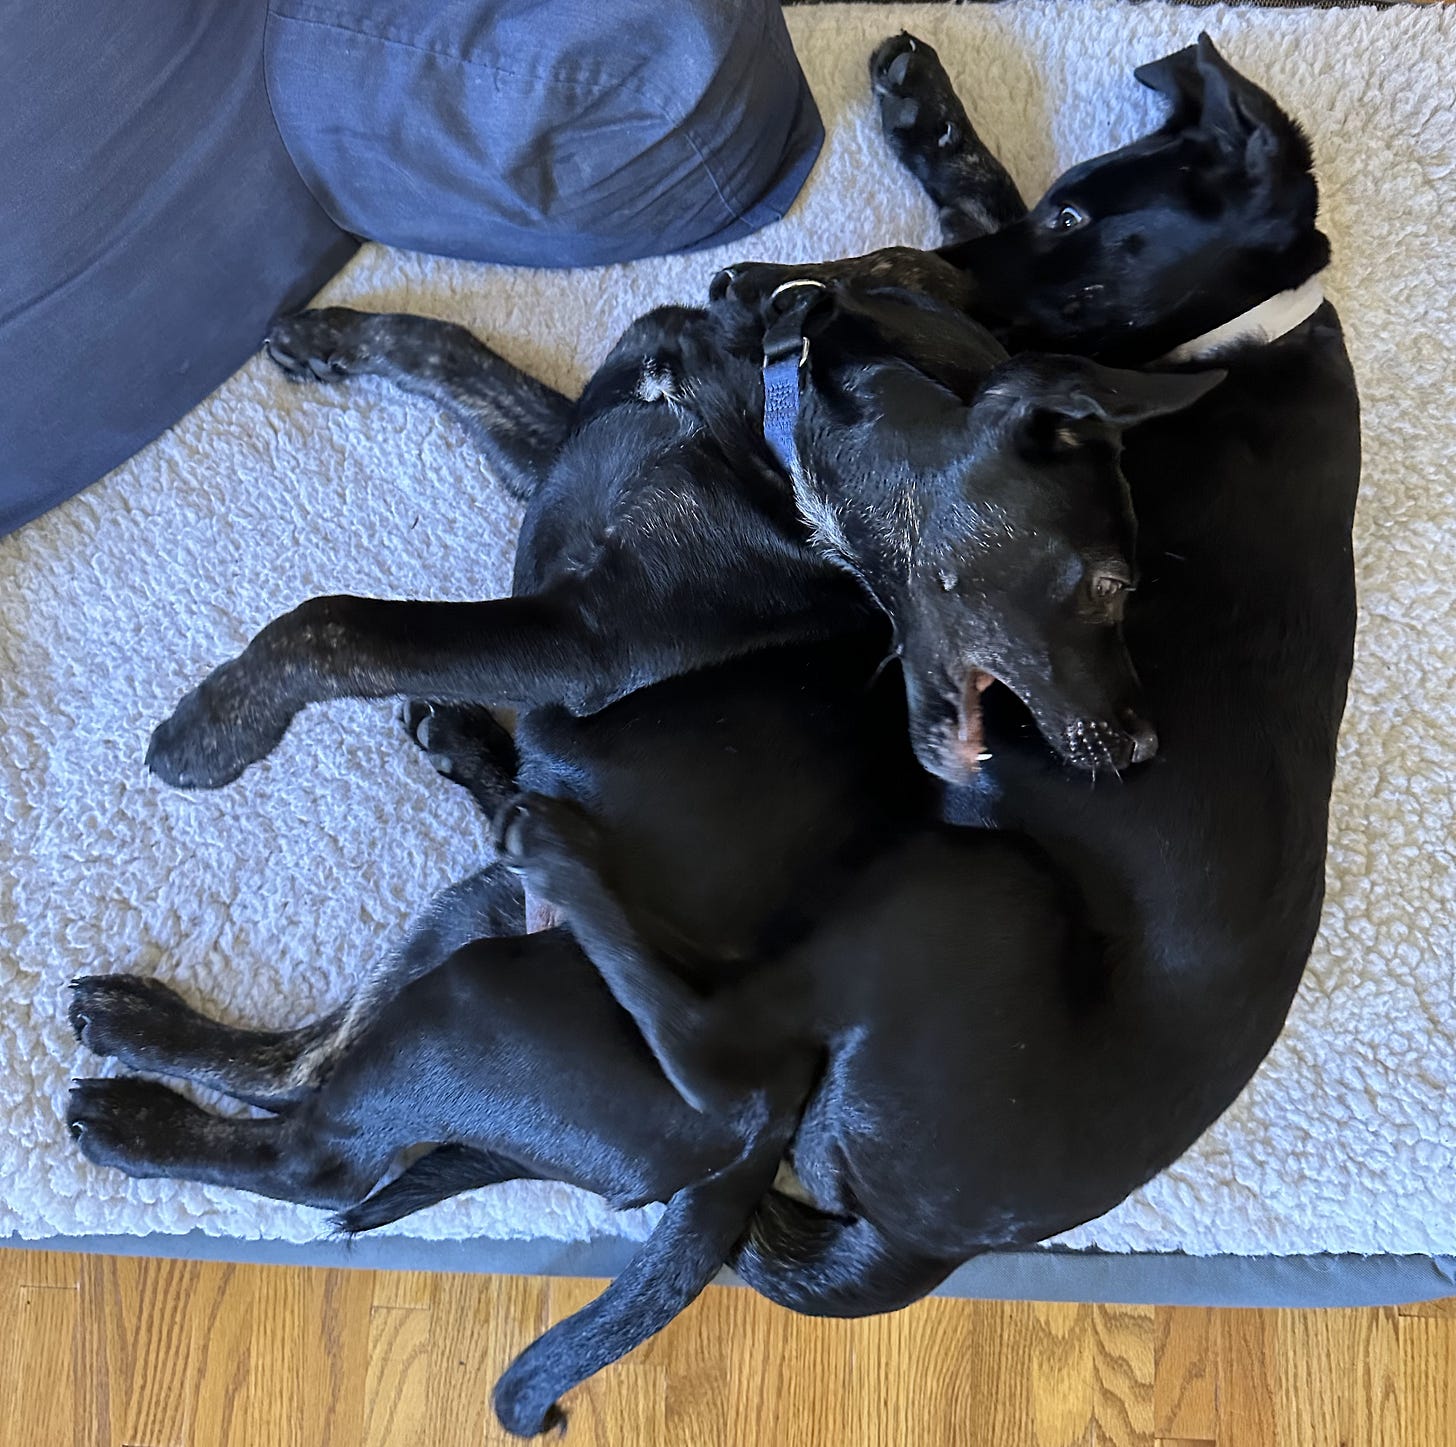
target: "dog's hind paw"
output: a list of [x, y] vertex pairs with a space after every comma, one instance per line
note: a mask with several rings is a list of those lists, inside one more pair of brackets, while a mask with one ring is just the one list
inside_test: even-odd
[[79, 977], [71, 982], [67, 1018], [79, 1042], [96, 1055], [117, 1057], [136, 1069], [161, 1069], [178, 1046], [185, 1044], [189, 1026], [194, 1033], [199, 1016], [174, 990], [156, 979], [124, 974]]
[[502, 861], [540, 886], [548, 899], [550, 885], [572, 878], [579, 867], [594, 869], [600, 855], [602, 839], [596, 823], [577, 805], [568, 801], [541, 794], [523, 793], [510, 800], [497, 817], [494, 844]]
[[980, 139], [934, 48], [904, 32], [884, 40], [871, 57], [870, 76], [879, 108], [883, 135], [899, 163], [915, 177], [940, 210], [943, 235], [948, 243], [988, 233], [1024, 215], [1026, 207], [1013, 180]]
[[269, 358], [292, 380], [337, 381], [358, 370], [364, 358], [364, 325], [371, 315], [348, 308], [332, 307], [301, 312], [275, 320], [264, 340], [264, 349]]
[[165, 1166], [148, 1141], [161, 1143], [178, 1140], [206, 1114], [179, 1094], [153, 1082], [125, 1077], [73, 1080], [68, 1100], [65, 1124], [87, 1160], [141, 1177], [165, 1174]]
[[966, 113], [934, 48], [903, 31], [881, 43], [870, 60], [870, 77], [879, 105], [882, 128], [900, 160], [918, 174], [917, 166], [940, 152], [958, 145], [969, 128]]

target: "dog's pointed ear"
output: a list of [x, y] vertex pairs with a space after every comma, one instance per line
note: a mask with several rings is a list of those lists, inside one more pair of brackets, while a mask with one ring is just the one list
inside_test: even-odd
[[1082, 359], [1047, 359], [1056, 370], [1043, 374], [1042, 384], [1029, 392], [1015, 410], [1013, 422], [1017, 444], [1024, 452], [1044, 456], [1064, 452], [1095, 439], [1103, 439], [1155, 417], [1173, 414], [1193, 405], [1226, 378], [1227, 372], [1216, 369], [1194, 373], [1155, 373], [1111, 368]]
[[1170, 102], [1171, 110], [1165, 125], [1170, 129], [1180, 129], [1197, 121], [1203, 106], [1204, 80], [1198, 64], [1197, 46], [1189, 46], [1169, 55], [1137, 67], [1134, 72], [1135, 78]]
[[1239, 164], [1254, 181], [1270, 180], [1283, 159], [1292, 162], [1297, 169], [1308, 170], [1312, 159], [1302, 131], [1269, 94], [1232, 67], [1217, 50], [1207, 33], [1202, 33], [1197, 44], [1197, 67], [1203, 79], [1203, 102], [1198, 124], [1229, 161]]

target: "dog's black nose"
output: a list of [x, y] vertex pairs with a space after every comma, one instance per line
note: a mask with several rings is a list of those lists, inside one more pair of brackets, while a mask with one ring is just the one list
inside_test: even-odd
[[1154, 758], [1158, 748], [1158, 736], [1153, 727], [1129, 709], [1123, 715], [1124, 726], [1133, 743], [1131, 763], [1142, 763]]

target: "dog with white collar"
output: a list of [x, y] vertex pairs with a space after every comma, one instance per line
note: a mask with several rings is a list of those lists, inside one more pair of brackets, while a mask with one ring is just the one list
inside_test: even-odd
[[[903, 33], [883, 44], [870, 65], [887, 139], [939, 206], [948, 242], [938, 255], [964, 270], [975, 314], [1016, 346], [1063, 350], [1162, 372], [1217, 364], [1227, 380], [1192, 407], [1127, 434], [1121, 458], [1138, 524], [1137, 585], [1123, 625], [1161, 748], [1153, 761], [1090, 787], [1045, 750], [1024, 707], [999, 686], [983, 693], [981, 736], [988, 757], [974, 785], [946, 791], [947, 819], [1029, 835], [1079, 888], [1097, 950], [1081, 976], [1045, 990], [1042, 1008], [991, 958], [960, 979], [937, 973], [938, 1003], [925, 1019], [918, 955], [900, 958], [879, 1008], [902, 1013], [831, 1065], [791, 1147], [801, 1190], [770, 1194], [732, 1264], [770, 1298], [804, 1311], [849, 1315], [901, 1305], [969, 1253], [945, 1226], [974, 1199], [981, 1247], [1038, 1240], [1106, 1210], [1175, 1159], [1232, 1103], [1278, 1037], [1319, 926], [1334, 757], [1352, 661], [1356, 608], [1351, 535], [1361, 462], [1358, 396], [1337, 316], [1320, 285], [1330, 246], [1316, 224], [1318, 198], [1308, 139], [1269, 94], [1230, 67], [1208, 39], [1136, 71], [1172, 104], [1167, 124], [1147, 137], [1067, 171], [1031, 209], [978, 137], [931, 47]], [[979, 1062], [976, 1091], [951, 1088], [933, 1063], [922, 1090], [906, 1090], [906, 1032], [926, 1063], [968, 1052]], [[745, 265], [718, 279], [719, 290], [749, 295], [782, 282], [785, 268]], [[884, 254], [809, 270], [814, 277], [887, 270]], [[896, 252], [888, 268], [903, 278], [927, 262]], [[996, 1019], [968, 1032], [962, 1025], [978, 1000]]]

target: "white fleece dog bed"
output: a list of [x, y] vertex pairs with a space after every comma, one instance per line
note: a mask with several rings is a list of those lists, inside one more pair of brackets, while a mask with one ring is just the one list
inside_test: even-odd
[[[1067, 1239], [1115, 1251], [1264, 1254], [1456, 1252], [1456, 1004], [1453, 1000], [1453, 761], [1456, 757], [1456, 493], [1449, 460], [1456, 444], [1456, 111], [1456, 11], [1444, 7], [1307, 12], [1030, 0], [1010, 6], [798, 8], [788, 18], [828, 128], [826, 151], [789, 219], [727, 252], [568, 274], [489, 268], [367, 247], [326, 296], [368, 308], [418, 310], [471, 324], [510, 358], [566, 389], [577, 387], [629, 319], [660, 301], [700, 299], [717, 267], [737, 258], [810, 259], [937, 239], [931, 209], [882, 146], [865, 79], [873, 44], [904, 25], [937, 45], [986, 137], [1030, 194], [1065, 165], [1128, 140], [1158, 118], [1158, 104], [1131, 80], [1131, 68], [1210, 31], [1231, 60], [1270, 88], [1313, 132], [1335, 258], [1327, 288], [1343, 312], [1363, 395], [1367, 453], [1357, 538], [1362, 603], [1357, 668], [1341, 753], [1324, 930], [1284, 1037], [1246, 1094], [1182, 1162], [1116, 1211]], [[325, 1225], [318, 1213], [198, 1185], [133, 1181], [83, 1162], [61, 1126], [68, 1076], [95, 1070], [64, 1023], [65, 981], [78, 971], [153, 971], [236, 1021], [283, 1025], [326, 1008], [432, 892], [480, 863], [487, 841], [465, 797], [442, 783], [395, 731], [387, 704], [320, 707], [299, 720], [274, 758], [222, 793], [187, 796], [150, 781], [141, 765], [148, 732], [186, 690], [273, 616], [315, 592], [477, 598], [504, 592], [517, 517], [453, 423], [373, 382], [333, 389], [290, 386], [260, 358], [127, 467], [0, 544], [0, 971], [8, 1018], [0, 1038], [0, 1235], [180, 1232], [307, 1242]], [[415, 1236], [577, 1239], [646, 1227], [565, 1186], [520, 1183], [460, 1197], [404, 1223]]]

